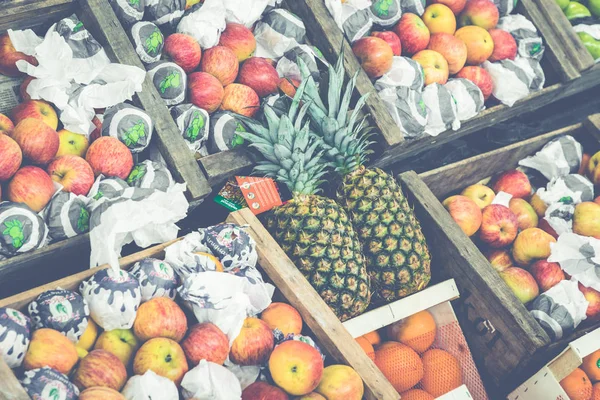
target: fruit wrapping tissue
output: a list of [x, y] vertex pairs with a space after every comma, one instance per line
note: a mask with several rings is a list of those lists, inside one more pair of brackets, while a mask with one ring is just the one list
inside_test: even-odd
[[376, 90], [381, 91], [386, 88], [407, 87], [413, 90], [422, 91], [424, 86], [424, 71], [420, 64], [410, 58], [401, 56], [394, 56], [391, 69], [376, 81], [374, 85]]
[[181, 104], [170, 108], [170, 112], [182, 135], [188, 147], [191, 151], [196, 152], [203, 156], [209, 155], [206, 145], [209, 137], [210, 117], [206, 111], [192, 104]]
[[169, 379], [158, 375], [150, 369], [142, 375], [136, 375], [129, 378], [121, 393], [124, 396], [126, 400], [150, 400], [154, 399], [167, 400], [179, 400], [179, 394], [175, 383]]
[[436, 136], [445, 131], [451, 129], [455, 131], [459, 129], [461, 125], [459, 121], [456, 101], [450, 92], [444, 86], [437, 83], [433, 83], [426, 86], [423, 92], [423, 100], [427, 110], [427, 122], [424, 132], [432, 136]]
[[7, 365], [11, 368], [17, 368], [21, 366], [27, 350], [29, 346], [32, 330], [31, 320], [20, 311], [6, 307], [0, 308], [0, 353]]
[[380, 91], [379, 95], [398, 127], [405, 133], [406, 137], [413, 138], [421, 136], [425, 129], [428, 119], [427, 109], [424, 102], [421, 90], [414, 90], [404, 86], [398, 86], [397, 88], [389, 87]]
[[79, 235], [88, 232], [90, 213], [88, 205], [91, 199], [81, 195], [76, 195], [70, 192], [59, 191], [52, 199], [46, 208], [42, 211], [41, 215], [43, 215], [47, 225], [49, 233], [48, 235], [50, 243], [59, 241]]
[[500, 18], [497, 25], [497, 29], [501, 29], [511, 33], [517, 44], [518, 56], [526, 58], [531, 58], [539, 61], [542, 59], [545, 49], [542, 38], [538, 33], [532, 22], [522, 15], [518, 14], [512, 14]]
[[351, 43], [367, 35], [370, 31], [373, 25], [373, 21], [369, 9], [372, 5], [371, 0], [348, 0], [344, 2], [339, 0], [325, 0], [325, 4], [337, 25]]
[[0, 259], [35, 250], [41, 248], [46, 244], [48, 235], [48, 228], [43, 219], [40, 215], [36, 213], [23, 203], [15, 203], [6, 201], [0, 203]]
[[444, 86], [450, 93], [455, 100], [456, 104], [458, 120], [465, 121], [475, 116], [480, 112], [485, 109], [484, 99], [483, 94], [477, 85], [467, 79], [461, 78], [451, 78]]
[[131, 36], [136, 52], [142, 61], [146, 64], [154, 63], [159, 61], [161, 57], [164, 44], [164, 36], [160, 30], [160, 28], [151, 22], [145, 21], [141, 21], [134, 24], [131, 28]]
[[[592, 24], [590, 25], [583, 23], [572, 26], [575, 32], [589, 35], [596, 40], [600, 40], [600, 24]], [[600, 57], [595, 57], [595, 62], [598, 62], [600, 59]], [[594, 57], [594, 54], [591, 55]]]
[[202, 6], [198, 8], [191, 8], [181, 19], [177, 27], [177, 32], [189, 35], [195, 38], [203, 49], [211, 48], [217, 45], [219, 41], [221, 33], [226, 29], [226, 9], [224, 8], [222, 0], [206, 0]]
[[549, 180], [571, 174], [577, 173], [580, 167], [583, 154], [582, 145], [570, 135], [566, 135], [548, 143], [539, 151], [534, 155], [519, 161], [519, 165], [537, 170]]
[[134, 166], [126, 182], [131, 186], [146, 189], [153, 189], [165, 192], [169, 191], [175, 183], [169, 170], [163, 163], [150, 160], [145, 160]]
[[75, 16], [61, 20], [50, 28], [43, 39], [37, 36], [32, 30], [8, 31], [11, 40], [16, 49], [28, 55], [35, 56], [38, 61], [38, 67], [21, 60], [16, 63], [19, 70], [35, 78], [27, 87], [27, 92], [32, 99], [42, 99], [52, 103], [60, 110], [60, 119], [64, 126], [64, 129], [88, 136], [96, 128], [92, 121], [95, 114], [94, 109], [106, 108], [132, 98], [135, 93], [142, 91], [142, 84], [145, 78], [145, 71], [133, 66], [111, 63], [103, 48], [89, 33]]
[[73, 400], [77, 400], [80, 394], [79, 390], [74, 384], [70, 382], [67, 376], [49, 367], [43, 367], [31, 370], [25, 372], [21, 384], [31, 399], [50, 399]]
[[186, 373], [181, 383], [182, 393], [183, 398], [187, 400], [193, 399], [212, 400], [234, 400], [241, 399], [242, 391], [239, 381], [235, 375], [225, 367], [202, 359], [199, 364], [194, 368]]
[[287, 51], [291, 50], [301, 44], [306, 44], [306, 29], [303, 21], [288, 11], [281, 9], [274, 9], [263, 16], [262, 20], [257, 23], [254, 29], [254, 34], [257, 46], [254, 56], [277, 60], [283, 56]]
[[530, 313], [534, 318], [542, 327], [550, 337], [552, 341], [558, 340], [571, 334], [581, 322], [586, 319], [586, 311], [589, 303], [578, 289], [577, 281], [573, 279], [572, 281], [563, 280], [536, 298], [530, 306]]
[[237, 133], [246, 131], [245, 125], [238, 119], [234, 113], [226, 111], [219, 111], [211, 115], [207, 149], [209, 154], [214, 154], [235, 148], [243, 144], [245, 140]]
[[374, 24], [384, 27], [390, 27], [396, 23], [401, 17], [403, 12], [400, 0], [373, 0], [371, 5], [368, 9], [370, 17]]
[[594, 289], [600, 292], [600, 240], [590, 237], [583, 236], [573, 233], [565, 233], [560, 235], [556, 243], [551, 244], [551, 254], [547, 261], [559, 263], [564, 272], [568, 274], [583, 285]]
[[135, 263], [130, 272], [139, 282], [143, 302], [150, 300], [157, 297], [166, 297], [175, 300], [180, 281], [173, 268], [168, 262], [152, 258], [147, 258]]
[[290, 79], [294, 79], [300, 82], [302, 81], [303, 77], [297, 62], [298, 58], [302, 59], [302, 60], [310, 72], [312, 77], [316, 82], [320, 82], [320, 70], [317, 61], [323, 66], [328, 66], [329, 64], [324, 58], [320, 50], [315, 47], [301, 44], [286, 52], [277, 62], [276, 69], [280, 77]]
[[515, 60], [506, 59], [496, 62], [485, 61], [481, 66], [490, 74], [493, 84], [493, 88], [492, 93], [495, 98], [505, 105], [512, 106], [518, 101], [526, 97], [532, 92], [540, 90], [543, 86], [545, 79], [544, 73], [538, 61], [517, 56]]
[[168, 106], [176, 105], [183, 102], [185, 99], [187, 88], [187, 76], [185, 72], [180, 66], [173, 62], [163, 61], [158, 61], [158, 62], [148, 65], [148, 76], [153, 83], [159, 94]]
[[130, 1], [126, 0], [109, 0], [109, 2], [121, 24], [126, 27], [130, 26], [143, 19], [145, 8], [145, 0]]
[[163, 30], [170, 32], [173, 32], [178, 25], [184, 14], [186, 4], [186, 0], [145, 0], [145, 10], [146, 18], [158, 26]]

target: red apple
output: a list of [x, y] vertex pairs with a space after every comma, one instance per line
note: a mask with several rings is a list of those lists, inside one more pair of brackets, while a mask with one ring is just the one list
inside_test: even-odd
[[301, 316], [295, 308], [286, 303], [273, 302], [261, 313], [261, 319], [273, 330], [278, 329], [286, 336], [289, 334], [301, 334], [303, 323]]
[[449, 74], [453, 75], [460, 71], [466, 63], [467, 55], [467, 48], [465, 43], [451, 34], [445, 33], [437, 33], [431, 36], [427, 49], [436, 51], [444, 57], [448, 63]]
[[551, 243], [555, 243], [556, 239], [539, 228], [529, 228], [520, 232], [514, 242], [512, 249], [512, 253], [513, 259], [518, 266], [526, 267], [535, 261], [542, 259], [547, 259], [551, 253]]
[[394, 54], [389, 44], [381, 38], [371, 36], [362, 38], [353, 43], [352, 48], [354, 54], [358, 59], [362, 67], [370, 78], [376, 78], [380, 77], [386, 73], [391, 69]]
[[578, 283], [578, 287], [580, 291], [584, 294], [584, 296], [589, 303], [586, 313], [587, 318], [589, 318], [593, 321], [597, 321], [600, 317], [600, 293], [594, 289], [590, 287], [586, 287], [580, 283]]
[[281, 78], [278, 84], [279, 90], [289, 97], [292, 98], [295, 96], [297, 88], [298, 88], [301, 83], [301, 82], [295, 79], [289, 78]]
[[28, 371], [34, 369], [45, 367], [49, 367], [63, 374], [68, 375], [79, 359], [75, 345], [66, 336], [55, 330], [47, 328], [42, 328], [34, 331], [31, 337], [30, 343], [23, 360], [23, 370]]
[[253, 117], [260, 107], [260, 101], [256, 92], [251, 88], [245, 85], [233, 83], [225, 87], [223, 100], [220, 107], [221, 110], [230, 111], [249, 117]]
[[37, 65], [37, 61], [34, 57], [26, 55], [24, 53], [16, 51], [7, 33], [0, 35], [0, 74], [12, 77], [18, 77], [24, 75], [24, 74], [20, 72], [16, 66], [16, 61], [23, 60], [33, 65]]
[[17, 171], [21, 165], [22, 161], [22, 152], [18, 144], [9, 136], [0, 133], [0, 181], [5, 181], [11, 178]]
[[11, 135], [11, 134], [14, 129], [14, 125], [12, 121], [5, 115], [4, 114], [0, 114], [0, 134]]
[[268, 362], [269, 369], [272, 378], [275, 384], [283, 389], [289, 394], [295, 396], [303, 396], [315, 390], [319, 384], [323, 375], [324, 367], [322, 357], [318, 350], [306, 343], [299, 341], [290, 340], [282, 343], [273, 350]]
[[211, 74], [219, 80], [224, 87], [234, 82], [238, 74], [239, 68], [239, 62], [235, 53], [227, 47], [223, 46], [216, 46], [204, 51], [201, 62], [201, 71]]
[[95, 176], [102, 174], [106, 177], [118, 177], [122, 179], [127, 179], [133, 167], [133, 158], [129, 149], [117, 138], [109, 136], [105, 136], [94, 141], [90, 146], [86, 154], [86, 160], [93, 169]]
[[448, 197], [443, 203], [444, 207], [447, 209], [451, 216], [467, 236], [472, 236], [479, 230], [482, 220], [482, 212], [478, 205], [471, 199], [465, 196], [459, 195]]
[[55, 192], [53, 181], [45, 171], [37, 167], [31, 166], [27, 166], [18, 170], [14, 175], [8, 184], [7, 189], [7, 199], [17, 203], [24, 203], [36, 212], [40, 212], [48, 204]]
[[512, 211], [507, 207], [497, 204], [491, 204], [483, 209], [482, 214], [482, 221], [479, 236], [482, 241], [494, 248], [501, 248], [507, 246], [515, 240], [518, 230], [518, 222], [516, 217]]
[[96, 116], [95, 115], [91, 122], [95, 125], [95, 129], [90, 133], [89, 142], [90, 144], [101, 136], [102, 125], [102, 121]]
[[550, 262], [544, 260], [540, 260], [530, 265], [532, 266], [528, 269], [538, 284], [542, 292], [545, 292], [560, 282], [565, 279], [565, 275], [558, 263]]
[[194, 37], [186, 34], [178, 33], [174, 33], [167, 37], [164, 44], [164, 54], [183, 69], [187, 73], [189, 73], [196, 69], [200, 63], [202, 52], [199, 44]]
[[497, 178], [493, 187], [494, 191], [497, 193], [501, 191], [508, 193], [517, 198], [527, 198], [531, 195], [532, 189], [529, 179], [526, 174], [518, 170], [514, 169], [503, 173]]
[[487, 30], [495, 28], [499, 19], [499, 11], [496, 5], [491, 0], [468, 0], [465, 7], [461, 13], [458, 20], [460, 26], [475, 25]]
[[456, 74], [456, 78], [464, 78], [469, 80], [479, 87], [484, 97], [484, 101], [488, 99], [492, 93], [493, 89], [493, 82], [491, 77], [489, 73], [484, 69], [480, 67], [476, 66], [465, 66]]
[[207, 111], [207, 112], [212, 113], [219, 109], [224, 97], [224, 89], [220, 81], [210, 74], [203, 72], [196, 72], [188, 75], [188, 87], [190, 100], [194, 105]]
[[384, 31], [382, 32], [376, 31], [371, 33], [371, 36], [380, 38], [389, 44], [392, 49], [394, 56], [400, 56], [402, 52], [400, 39], [397, 34], [391, 31]]
[[53, 106], [43, 100], [28, 100], [15, 107], [11, 112], [12, 118], [14, 123], [17, 124], [21, 121], [28, 118], [40, 119], [53, 129], [56, 130], [58, 126], [58, 118]]
[[403, 53], [410, 56], [422, 50], [426, 49], [430, 39], [430, 33], [423, 21], [418, 15], [411, 13], [404, 13], [398, 23], [393, 29], [400, 39]]
[[553, 229], [545, 218], [541, 218], [543, 219], [539, 219], [538, 226], [538, 228], [549, 234], [557, 240], [559, 236], [557, 232]]
[[215, 325], [211, 323], [206, 322], [192, 326], [189, 330], [186, 337], [181, 344], [181, 346], [191, 366], [197, 366], [202, 359], [221, 365], [225, 362], [229, 353], [229, 341], [227, 336]]
[[81, 390], [88, 388], [100, 386], [109, 388], [120, 391], [127, 381], [127, 372], [121, 360], [110, 352], [103, 350], [94, 350], [89, 353], [81, 360], [77, 369], [72, 378], [72, 382]]
[[141, 304], [137, 311], [136, 318], [133, 326], [133, 330], [136, 337], [143, 341], [160, 337], [168, 338], [178, 342], [182, 340], [187, 330], [187, 319], [183, 311], [176, 302], [167, 297], [156, 297]]
[[280, 80], [279, 75], [276, 70], [270, 62], [263, 58], [255, 57], [251, 57], [244, 62], [239, 72], [238, 78], [238, 82], [251, 88], [256, 92], [259, 97], [264, 97], [277, 92], [279, 80]]
[[[579, 171], [578, 169], [578, 174], [585, 176], [588, 166], [589, 162], [591, 158], [591, 155], [587, 153], [583, 153], [582, 158], [582, 162], [581, 160]], [[1, 127], [0, 129], [1, 131]]]
[[54, 181], [60, 183], [63, 187], [62, 191], [71, 192], [77, 195], [87, 195], [95, 180], [93, 171], [90, 165], [81, 157], [74, 155], [66, 155], [57, 158], [51, 162], [47, 168], [47, 172]]
[[241, 24], [233, 23], [228, 23], [225, 29], [220, 36], [219, 45], [224, 46], [232, 50], [237, 57], [240, 63], [252, 56], [252, 55], [256, 49], [256, 41], [252, 31]]
[[535, 280], [531, 274], [524, 269], [513, 267], [514, 268], [509, 268], [499, 273], [501, 277], [515, 295], [523, 304], [527, 304], [536, 298], [539, 294], [539, 289]]
[[466, 4], [466, 0], [432, 0], [431, 3], [434, 4], [438, 3], [443, 4], [450, 8], [454, 14], [455, 15], [457, 15], [461, 13], [461, 12], [464, 8]]
[[274, 337], [272, 331], [266, 323], [257, 318], [246, 318], [239, 334], [232, 343], [230, 355], [229, 353], [230, 360], [236, 364], [244, 366], [255, 365], [260, 365], [266, 362], [269, 358], [274, 346]]
[[261, 381], [258, 381], [253, 383], [247, 387], [243, 391], [241, 400], [288, 400], [289, 398], [287, 394], [284, 391], [277, 387]]
[[91, 387], [81, 392], [81, 393], [78, 399], [81, 400], [126, 400], [126, 398], [119, 392], [109, 388], [103, 387]]
[[27, 118], [17, 124], [11, 136], [20, 147], [23, 153], [23, 157], [34, 164], [41, 165], [47, 165], [55, 156], [59, 147], [59, 137], [56, 131], [44, 123], [43, 121], [31, 118]]
[[494, 45], [494, 49], [491, 56], [489, 58], [489, 62], [501, 61], [499, 60], [507, 59], [514, 60], [516, 56], [517, 52], [517, 45], [515, 40], [513, 36], [508, 32], [501, 29], [492, 29], [488, 32], [493, 39]]
[[514, 266], [511, 255], [509, 251], [504, 249], [492, 249], [486, 252], [486, 257], [496, 272], [500, 272], [506, 269]]
[[538, 217], [535, 211], [531, 205], [525, 200], [520, 198], [511, 198], [509, 205], [510, 210], [516, 215], [518, 222], [520, 230], [524, 230], [528, 228], [537, 227], [538, 225]]
[[35, 77], [27, 76], [23, 81], [20, 86], [20, 93], [21, 99], [23, 102], [31, 100], [30, 96], [27, 92], [27, 88], [28, 86], [31, 82], [32, 81], [36, 79]]

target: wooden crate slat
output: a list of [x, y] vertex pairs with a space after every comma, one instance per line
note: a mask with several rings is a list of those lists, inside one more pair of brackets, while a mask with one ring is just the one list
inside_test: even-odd
[[286, 298], [300, 313], [307, 326], [311, 328], [320, 346], [324, 348], [339, 362], [343, 362], [355, 369], [362, 378], [365, 385], [365, 395], [367, 399], [398, 399], [399, 395], [346, 329], [332, 311], [316, 292], [259, 221], [250, 210], [244, 209], [231, 214], [227, 221], [242, 225], [248, 225], [250, 233], [257, 243], [257, 248], [260, 266]]
[[215, 188], [224, 183], [229, 178], [235, 176], [244, 171], [250, 171], [255, 164], [255, 160], [246, 148], [237, 148], [235, 149], [219, 153], [203, 157], [198, 160], [202, 167], [208, 179], [208, 182], [211, 187]]
[[75, 10], [75, 0], [42, 0], [38, 1], [32, 0], [12, 0], [5, 4], [0, 4], [0, 34], [10, 29], [23, 29], [32, 28], [54, 19], [58, 20], [67, 16]]
[[29, 395], [25, 391], [12, 371], [3, 359], [4, 358], [0, 357], [0, 399], [5, 400], [30, 400]]
[[[143, 85], [143, 89], [137, 96], [140, 105], [153, 119], [157, 144], [160, 151], [176, 180], [180, 182], [185, 182], [191, 200], [203, 199], [210, 194], [211, 189], [206, 178], [200, 168], [169, 112], [164, 101], [158, 93], [147, 75]], [[80, 0], [78, 3], [81, 9], [80, 17], [86, 27], [94, 27], [94, 37], [100, 42], [111, 59], [122, 64], [133, 65], [145, 69], [121, 25], [108, 2], [104, 0]]]
[[356, 317], [344, 322], [343, 325], [354, 338], [361, 336], [374, 330], [382, 328], [400, 320], [442, 303], [457, 299], [459, 296], [459, 292], [453, 279], [449, 279], [441, 283], [430, 286], [420, 291], [409, 296], [369, 311]]

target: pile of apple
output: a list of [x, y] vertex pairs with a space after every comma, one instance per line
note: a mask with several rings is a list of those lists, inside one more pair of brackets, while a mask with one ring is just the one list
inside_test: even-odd
[[[492, 266], [520, 301], [524, 304], [530, 303], [541, 293], [545, 292], [563, 280], [570, 279], [558, 263], [547, 261], [551, 254], [551, 243], [555, 243], [559, 236], [544, 217], [549, 206], [534, 192], [528, 176], [520, 170], [515, 169], [504, 172], [492, 181], [493, 185], [475, 184], [464, 189], [460, 195], [450, 196], [442, 202], [444, 206], [466, 235], [472, 237], [483, 251]], [[600, 196], [595, 198], [594, 202], [588, 201], [577, 204], [574, 211], [572, 231], [579, 235], [600, 239]], [[600, 152], [591, 157], [585, 153], [578, 173], [588, 179], [595, 185], [600, 184], [600, 169], [598, 163]], [[600, 317], [600, 292], [579, 283], [578, 287], [589, 304], [585, 315], [595, 321]], [[501, 192], [511, 195], [508, 207], [495, 200]]]
[[[576, 32], [586, 48], [595, 60], [600, 59], [600, 38], [597, 33], [598, 19], [600, 16], [600, 3], [596, 0], [575, 1], [563, 0], [555, 0], [564, 13], [567, 18], [573, 25]], [[593, 19], [589, 17], [594, 17]]]
[[499, 12], [497, 7], [491, 0], [432, 0], [421, 16], [411, 13], [404, 13], [398, 23], [388, 31], [372, 32], [370, 37], [361, 38], [353, 43], [353, 49], [367, 75], [373, 79], [380, 77], [391, 70], [393, 57], [402, 55], [410, 57], [422, 66], [425, 76], [425, 86], [434, 83], [445, 84], [451, 76], [468, 79], [478, 86], [486, 100], [491, 96], [493, 88], [493, 82], [489, 73], [479, 65], [488, 60], [492, 62], [508, 59], [514, 60], [517, 54], [517, 45], [515, 39], [509, 32], [496, 28], [499, 18]]

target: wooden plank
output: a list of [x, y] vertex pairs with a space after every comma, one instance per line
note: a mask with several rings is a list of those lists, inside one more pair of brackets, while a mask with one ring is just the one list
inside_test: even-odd
[[333, 63], [337, 61], [341, 53], [342, 45], [344, 50], [344, 62], [347, 80], [351, 78], [358, 70], [358, 75], [356, 83], [356, 91], [361, 95], [372, 93], [366, 103], [366, 111], [371, 117], [372, 125], [377, 127], [379, 133], [375, 138], [384, 150], [404, 142], [404, 135], [393, 120], [379, 96], [375, 93], [375, 89], [371, 81], [362, 68], [353, 53], [350, 45], [328, 11], [323, 0], [287, 0], [286, 7], [301, 17], [306, 27], [307, 35], [311, 42], [322, 51], [329, 62]]
[[229, 178], [244, 172], [249, 172], [255, 163], [255, 159], [249, 150], [244, 148], [235, 149], [200, 158], [199, 161], [207, 177], [209, 185], [216, 191], [220, 190], [219, 185], [221, 185]]
[[[148, 76], [143, 83], [143, 90], [136, 96], [141, 107], [152, 117], [155, 129], [155, 139], [159, 149], [177, 182], [186, 182], [189, 200], [197, 200], [207, 197], [211, 191], [209, 184], [171, 116], [164, 101], [159, 95]], [[111, 60], [124, 64], [136, 66], [145, 69], [121, 25], [108, 2], [104, 0], [79, 0], [80, 9], [79, 16], [86, 28], [92, 30], [93, 36], [101, 43]]]
[[551, 140], [564, 135], [578, 135], [582, 130], [584, 126], [580, 123], [542, 135], [473, 157], [420, 174], [419, 176], [431, 190], [437, 198], [441, 199], [483, 179], [508, 169], [515, 168], [520, 160], [535, 153]]
[[457, 299], [460, 295], [453, 278], [440, 283], [426, 288], [409, 296], [369, 311], [356, 317], [344, 322], [343, 325], [354, 338], [361, 336], [374, 330], [380, 329], [419, 312], [430, 308], [442, 303]]
[[30, 400], [30, 398], [23, 388], [11, 369], [9, 367], [3, 359], [4, 358], [0, 357], [0, 400]]
[[548, 367], [553, 374], [557, 381], [559, 382], [580, 366], [582, 362], [582, 358], [578, 355], [576, 351], [569, 347], [567, 350], [560, 355], [554, 360], [548, 364]]
[[361, 377], [365, 385], [365, 397], [370, 400], [379, 399], [383, 400], [392, 399], [399, 399], [399, 395], [349, 333], [331, 310], [312, 287], [276, 242], [250, 210], [244, 209], [229, 215], [227, 221], [236, 223], [240, 225], [249, 225], [249, 232], [256, 241], [260, 265], [291, 305], [298, 310], [307, 326], [312, 330], [320, 346], [330, 353], [333, 358], [354, 368]]
[[9, 29], [23, 29], [32, 28], [48, 22], [54, 22], [59, 19], [67, 16], [75, 10], [76, 0], [13, 0], [5, 4], [0, 2], [0, 34]]
[[439, 263], [438, 268], [454, 278], [461, 294], [456, 310], [460, 322], [471, 348], [474, 358], [478, 364], [492, 374], [493, 381], [497, 384], [511, 373], [525, 360], [529, 359], [536, 350], [550, 343], [550, 339], [540, 326], [530, 315], [526, 308], [520, 303], [470, 239], [465, 235], [425, 184], [414, 172], [410, 171], [399, 176], [399, 180], [414, 208], [428, 242], [433, 262]]
[[485, 128], [519, 115], [536, 110], [541, 107], [583, 91], [600, 85], [600, 65], [595, 65], [583, 74], [581, 78], [569, 82], [557, 84], [547, 87], [519, 101], [512, 107], [500, 105], [487, 109], [468, 121], [464, 122], [460, 130], [456, 132], [447, 130], [436, 137], [426, 135], [422, 138], [406, 141], [402, 144], [384, 152], [376, 159], [371, 160], [370, 166], [384, 168], [397, 162], [425, 151], [473, 133]]

